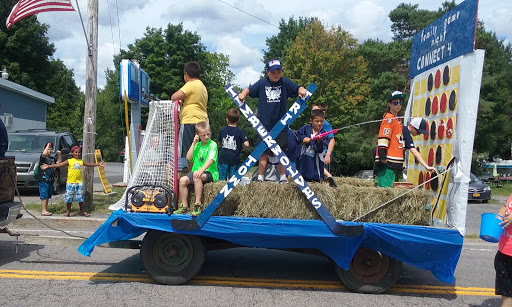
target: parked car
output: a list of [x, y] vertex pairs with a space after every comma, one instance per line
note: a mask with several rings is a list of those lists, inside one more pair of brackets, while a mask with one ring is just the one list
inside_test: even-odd
[[[9, 146], [5, 156], [14, 156], [17, 169], [17, 185], [20, 190], [38, 190], [38, 183], [33, 174], [35, 166], [39, 161], [40, 156], [46, 143], [54, 143], [53, 155], [56, 155], [56, 150], [62, 150], [62, 161], [71, 158], [70, 149], [74, 146], [78, 144], [77, 139], [71, 132], [64, 132], [50, 131], [42, 129], [31, 129], [29, 130], [22, 130], [9, 133]], [[66, 183], [67, 175], [67, 166], [55, 169], [54, 176], [53, 194], [58, 194], [61, 186]]]
[[483, 203], [487, 203], [491, 198], [491, 187], [483, 182], [472, 173], [470, 173], [470, 179], [468, 191], [468, 201], [482, 201]]
[[362, 179], [371, 180], [373, 180], [373, 175], [374, 171], [372, 170], [361, 170], [355, 174], [354, 177]]

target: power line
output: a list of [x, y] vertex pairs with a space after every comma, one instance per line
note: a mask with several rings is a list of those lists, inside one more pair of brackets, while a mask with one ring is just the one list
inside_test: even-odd
[[117, 19], [118, 29], [119, 43], [120, 55], [121, 53], [121, 45], [122, 47], [121, 40], [121, 35], [119, 21], [119, 14], [118, 5], [118, 1], [116, 0], [116, 7]]
[[110, 8], [109, 0], [107, 0], [107, 4], [109, 15], [109, 20], [111, 29], [111, 33], [113, 45], [113, 53], [115, 56], [115, 46], [114, 35], [113, 31], [112, 20]]
[[250, 16], [263, 22], [275, 27], [279, 29], [279, 26], [273, 24], [256, 16], [249, 13], [241, 9], [227, 3], [221, 0], [216, 0], [241, 12]]

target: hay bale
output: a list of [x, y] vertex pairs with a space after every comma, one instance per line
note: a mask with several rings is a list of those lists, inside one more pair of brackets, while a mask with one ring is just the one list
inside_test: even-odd
[[[292, 219], [319, 219], [318, 215], [306, 198], [294, 183], [286, 185], [267, 182], [255, 183], [244, 186], [236, 186], [215, 212], [214, 215]], [[329, 210], [335, 219], [352, 220], [409, 190], [400, 188], [375, 188], [372, 181], [346, 177], [342, 178], [336, 177], [339, 188], [331, 188], [327, 183], [309, 183], [310, 187]], [[430, 203], [432, 196], [429, 192], [421, 189], [413, 191], [381, 209], [366, 217], [361, 221], [370, 222], [415, 225], [425, 225], [429, 222], [430, 211], [425, 210], [425, 204]], [[203, 203], [209, 204], [227, 182], [222, 181], [204, 185]]]

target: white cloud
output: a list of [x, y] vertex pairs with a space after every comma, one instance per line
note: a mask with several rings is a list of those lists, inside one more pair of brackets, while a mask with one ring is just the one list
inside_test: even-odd
[[233, 83], [243, 88], [247, 87], [251, 84], [253, 84], [261, 78], [261, 70], [257, 71], [251, 66], [248, 66], [244, 68], [234, 77]]
[[[196, 31], [201, 37], [201, 41], [207, 46], [209, 51], [227, 54], [230, 58], [230, 67], [236, 75], [235, 81], [243, 86], [258, 80], [263, 67], [261, 50], [266, 49], [265, 40], [280, 31], [275, 27], [283, 18], [286, 22], [291, 17], [317, 17], [327, 26], [339, 26], [348, 31], [361, 42], [369, 38], [378, 38], [384, 41], [390, 41], [392, 36], [388, 14], [403, 0], [337, 0], [319, 0], [313, 1], [297, 0], [293, 2], [269, 0], [223, 0], [227, 5], [219, 1], [196, 0], [178, 1], [157, 0], [141, 1], [130, 0], [114, 1], [99, 1], [98, 86], [103, 87], [105, 83], [104, 71], [112, 65], [113, 54], [119, 52], [119, 47], [126, 49], [128, 44], [133, 44], [135, 40], [143, 37], [146, 27], [165, 28], [169, 23], [176, 24], [182, 22], [185, 30]], [[37, 15], [40, 21], [49, 25], [48, 36], [56, 47], [55, 57], [63, 60], [67, 67], [74, 70], [77, 85], [83, 88], [85, 83], [85, 62], [86, 48], [84, 35], [78, 14], [71, 12], [48, 12]], [[499, 37], [509, 42], [512, 36], [510, 17], [512, 13], [512, 1], [479, 0], [479, 19], [484, 21], [487, 30], [495, 31]], [[444, 0], [415, 0], [420, 9], [437, 10]], [[87, 23], [87, 0], [79, 0], [84, 22]], [[240, 11], [246, 11], [254, 17]]]

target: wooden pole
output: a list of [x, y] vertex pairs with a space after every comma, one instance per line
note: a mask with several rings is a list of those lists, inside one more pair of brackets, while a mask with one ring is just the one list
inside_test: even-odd
[[[82, 159], [87, 162], [94, 163], [95, 136], [96, 132], [96, 110], [97, 88], [97, 74], [98, 30], [98, 0], [88, 0], [88, 18], [87, 27], [89, 46], [87, 46], [86, 67], [86, 77], [85, 100], [84, 119]], [[87, 211], [92, 208], [93, 194], [93, 180], [94, 168], [83, 167], [84, 193], [84, 204]]]

